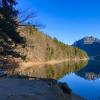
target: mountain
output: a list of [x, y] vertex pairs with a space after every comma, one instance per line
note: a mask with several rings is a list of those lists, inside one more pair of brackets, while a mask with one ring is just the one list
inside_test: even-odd
[[100, 55], [100, 39], [98, 39], [92, 36], [89, 36], [85, 37], [77, 41], [72, 45], [75, 47], [77, 47], [85, 51], [86, 51], [89, 56], [96, 56]]

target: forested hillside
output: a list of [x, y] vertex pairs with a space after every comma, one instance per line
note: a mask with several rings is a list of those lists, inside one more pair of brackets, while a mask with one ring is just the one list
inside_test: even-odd
[[[66, 45], [63, 43], [59, 41], [55, 38], [53, 39], [49, 36], [45, 34], [44, 33], [39, 31], [37, 27], [36, 29], [35, 25], [32, 26], [31, 24], [23, 24], [25, 25], [21, 24], [26, 22], [21, 22], [19, 18], [18, 20], [19, 11], [15, 9], [16, 3], [17, 5], [16, 1], [2, 0], [1, 4], [0, 5], [0, 61], [3, 62], [4, 65], [0, 65], [4, 67], [5, 64], [8, 64], [9, 66], [13, 63], [15, 64], [11, 66], [18, 66], [16, 65], [20, 63], [19, 62], [27, 61], [26, 62], [30, 61], [35, 62], [40, 62], [53, 60], [74, 59], [86, 58], [87, 56], [87, 54], [83, 51], [77, 48], [75, 48], [71, 46]], [[28, 16], [25, 16], [27, 17], [23, 19], [27, 19]]]
[[22, 37], [26, 38], [26, 44], [24, 48], [16, 49], [20, 52], [25, 55], [26, 55], [26, 60], [38, 61], [42, 61], [55, 60], [65, 59], [69, 58], [67, 59], [78, 58], [83, 58], [87, 57], [87, 54], [83, 51], [77, 48], [75, 48], [71, 46], [65, 44], [59, 41], [55, 38], [53, 39], [49, 36], [45, 34], [44, 33], [39, 31], [39, 30], [35, 28], [30, 25], [20, 25], [18, 29], [19, 32]]

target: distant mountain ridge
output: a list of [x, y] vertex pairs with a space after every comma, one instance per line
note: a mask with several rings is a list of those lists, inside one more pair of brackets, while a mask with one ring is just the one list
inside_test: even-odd
[[98, 39], [92, 36], [89, 36], [85, 37], [77, 41], [72, 45], [75, 47], [77, 47], [85, 51], [86, 51], [89, 56], [96, 56], [100, 55], [100, 39]]

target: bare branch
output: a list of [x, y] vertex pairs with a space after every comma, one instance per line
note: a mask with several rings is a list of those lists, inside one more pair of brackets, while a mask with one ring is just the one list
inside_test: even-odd
[[27, 22], [32, 19], [35, 19], [37, 16], [35, 11], [30, 11], [30, 9], [27, 9], [19, 13], [19, 17], [20, 21], [19, 23], [23, 23]]

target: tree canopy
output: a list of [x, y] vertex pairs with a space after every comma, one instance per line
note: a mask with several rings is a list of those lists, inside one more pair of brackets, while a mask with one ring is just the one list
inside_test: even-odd
[[0, 3], [0, 34], [5, 41], [11, 40], [17, 43], [21, 43], [25, 41], [24, 40], [19, 34], [17, 31], [18, 23], [19, 25], [18, 18], [18, 14], [19, 14], [18, 10], [15, 9], [15, 7], [16, 3], [17, 5], [16, 0], [1, 0]]

